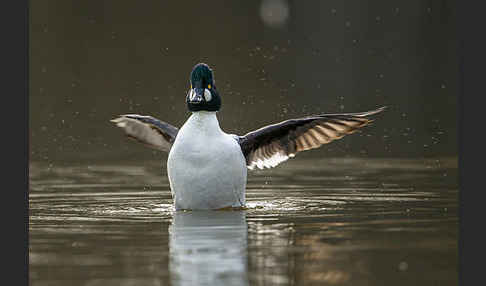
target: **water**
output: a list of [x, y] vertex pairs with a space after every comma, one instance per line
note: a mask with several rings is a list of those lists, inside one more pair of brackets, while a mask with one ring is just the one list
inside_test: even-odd
[[115, 164], [71, 165], [51, 165], [31, 161], [30, 176], [29, 273], [31, 285], [342, 285], [456, 285], [458, 280], [458, 201], [457, 160], [453, 158], [423, 159], [375, 159], [355, 158], [317, 159], [301, 156], [270, 170], [250, 172], [247, 190], [248, 209], [238, 211], [174, 212], [166, 173], [160, 162], [119, 162]]

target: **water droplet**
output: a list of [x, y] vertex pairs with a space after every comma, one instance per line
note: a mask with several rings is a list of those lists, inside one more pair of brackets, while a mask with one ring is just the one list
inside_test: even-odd
[[338, 13], [337, 12], [337, 10], [333, 8], [332, 10], [331, 8], [331, 13], [334, 14]]
[[400, 271], [406, 271], [408, 268], [408, 263], [403, 261], [399, 263], [398, 267]]
[[260, 7], [260, 17], [264, 23], [266, 25], [270, 27], [277, 28], [281, 27], [285, 25], [288, 19], [289, 15], [289, 8], [288, 4], [286, 0], [263, 0]]

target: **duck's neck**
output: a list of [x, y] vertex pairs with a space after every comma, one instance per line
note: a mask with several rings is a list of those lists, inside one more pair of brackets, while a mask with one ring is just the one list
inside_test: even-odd
[[211, 134], [218, 133], [222, 132], [215, 112], [203, 111], [199, 111], [197, 112], [193, 112], [187, 122], [190, 126], [199, 130], [207, 134]]

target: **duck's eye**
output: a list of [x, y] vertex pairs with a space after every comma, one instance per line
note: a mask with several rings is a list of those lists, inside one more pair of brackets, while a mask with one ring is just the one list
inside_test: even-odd
[[207, 89], [205, 89], [204, 93], [205, 101], [207, 102], [211, 101], [212, 97], [211, 92]]

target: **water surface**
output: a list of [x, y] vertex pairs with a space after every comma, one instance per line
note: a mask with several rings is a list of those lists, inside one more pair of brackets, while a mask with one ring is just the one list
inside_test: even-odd
[[247, 190], [248, 209], [239, 211], [177, 212], [173, 209], [164, 163], [159, 161], [85, 165], [81, 164], [52, 165], [31, 161], [30, 172], [29, 274], [31, 285], [339, 285], [457, 285], [457, 271], [458, 209], [457, 159], [453, 158], [421, 159], [385, 159], [351, 158], [312, 159], [303, 157], [287, 162], [272, 170], [250, 172]]

